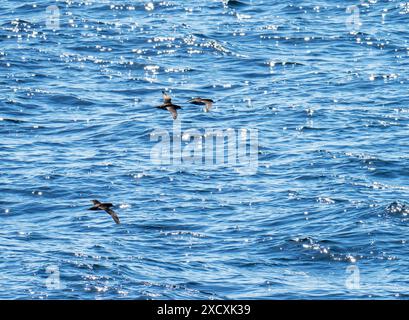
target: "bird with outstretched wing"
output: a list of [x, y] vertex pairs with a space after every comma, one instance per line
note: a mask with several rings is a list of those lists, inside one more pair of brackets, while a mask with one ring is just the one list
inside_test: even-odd
[[204, 110], [205, 112], [209, 112], [212, 107], [214, 102], [212, 99], [207, 99], [198, 97], [190, 100], [187, 102], [197, 105], [205, 105], [205, 109]]
[[112, 203], [101, 203], [100, 201], [96, 200], [95, 200], [90, 201], [94, 204], [93, 207], [92, 207], [87, 210], [102, 210], [108, 213], [113, 219], [118, 225], [120, 222], [118, 215], [110, 208], [114, 206], [113, 205]]
[[178, 115], [177, 110], [177, 109], [181, 109], [181, 107], [172, 103], [170, 95], [168, 94], [164, 91], [163, 92], [162, 90], [164, 103], [162, 105], [155, 107], [157, 108], [169, 111], [171, 114], [173, 119], [176, 120]]

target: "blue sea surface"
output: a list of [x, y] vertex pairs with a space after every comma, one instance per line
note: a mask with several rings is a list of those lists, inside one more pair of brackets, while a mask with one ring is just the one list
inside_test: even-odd
[[[409, 2], [376, 0], [336, 1], [215, 0], [203, 1], [94, 1], [90, 0], [30, 1], [0, 1], [0, 299], [402, 299], [409, 297], [409, 34]], [[181, 125], [181, 134], [193, 128], [203, 135], [206, 129], [258, 130], [256, 171], [246, 175], [230, 165], [162, 164], [152, 161], [152, 131], [165, 130], [173, 139], [175, 122]], [[117, 225], [104, 211], [88, 211], [92, 199], [113, 203], [122, 223]], [[170, 93], [174, 103], [182, 106], [176, 122], [167, 111], [154, 108], [162, 103], [162, 89]], [[186, 100], [198, 96], [216, 101], [208, 114]]]

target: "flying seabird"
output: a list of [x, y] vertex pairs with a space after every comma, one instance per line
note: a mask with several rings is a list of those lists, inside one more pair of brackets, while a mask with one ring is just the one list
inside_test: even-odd
[[172, 115], [173, 119], [176, 120], [177, 118], [177, 109], [181, 109], [181, 107], [172, 103], [171, 101], [171, 97], [164, 91], [163, 92], [162, 90], [164, 103], [162, 105], [155, 107], [158, 108], [169, 111]]
[[102, 203], [97, 200], [92, 200], [91, 202], [95, 205], [87, 210], [103, 210], [107, 212], [113, 219], [118, 225], [120, 222], [118, 215], [111, 209], [109, 208], [113, 207], [113, 204], [111, 203]]
[[212, 99], [206, 99], [198, 97], [190, 100], [187, 102], [197, 105], [204, 105], [206, 106], [204, 110], [205, 112], [209, 112], [214, 102]]

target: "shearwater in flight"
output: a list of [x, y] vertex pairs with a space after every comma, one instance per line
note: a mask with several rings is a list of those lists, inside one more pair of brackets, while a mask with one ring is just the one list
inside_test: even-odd
[[162, 105], [155, 107], [158, 108], [169, 111], [172, 115], [173, 119], [176, 120], [177, 118], [177, 109], [181, 109], [181, 107], [172, 103], [171, 101], [171, 97], [164, 91], [163, 92], [162, 90], [164, 103]]
[[92, 200], [94, 206], [88, 209], [89, 210], [103, 210], [109, 214], [118, 225], [120, 222], [118, 215], [110, 208], [114, 206], [113, 205], [112, 203], [102, 203], [97, 200]]
[[205, 105], [205, 109], [204, 110], [205, 112], [209, 112], [214, 102], [212, 99], [207, 99], [198, 97], [190, 100], [187, 102], [197, 105]]

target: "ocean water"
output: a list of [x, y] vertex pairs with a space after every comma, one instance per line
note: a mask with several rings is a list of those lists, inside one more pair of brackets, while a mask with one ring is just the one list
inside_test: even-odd
[[[13, 1], [7, 0], [0, 3], [0, 289], [1, 299], [402, 299], [409, 295], [409, 148], [409, 32], [409, 4], [401, 1], [277, 1], [273, 0], [207, 1]], [[245, 173], [232, 164], [160, 163], [153, 161], [152, 151], [157, 143], [151, 135], [159, 129], [173, 139], [183, 137], [181, 147], [192, 145], [184, 132], [194, 128], [202, 140], [206, 129], [257, 131], [257, 159], [240, 168], [253, 169]], [[103, 211], [88, 211], [92, 199], [113, 203], [122, 223], [118, 225]], [[170, 93], [174, 102], [183, 107], [176, 122], [168, 112], [154, 107], [162, 103], [162, 89]], [[185, 101], [198, 95], [216, 101], [210, 113]]]

